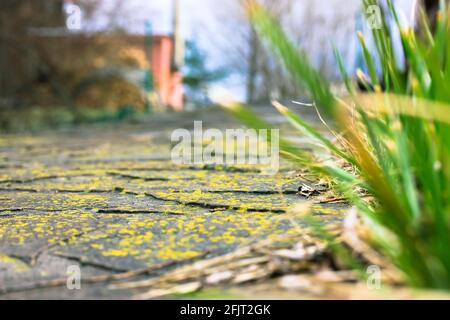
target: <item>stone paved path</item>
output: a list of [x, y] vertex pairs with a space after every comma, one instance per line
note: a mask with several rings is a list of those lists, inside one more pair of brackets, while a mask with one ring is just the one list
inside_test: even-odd
[[[160, 115], [151, 120], [128, 124], [107, 125], [31, 135], [0, 135], [0, 294], [0, 298], [128, 298], [132, 292], [108, 290], [105, 285], [88, 286], [79, 291], [69, 291], [64, 286], [50, 289], [30, 290], [9, 293], [5, 292], [45, 280], [65, 277], [69, 265], [80, 265], [82, 276], [104, 275], [160, 265], [167, 263], [167, 267], [157, 271], [163, 273], [171, 268], [170, 262], [181, 264], [229, 252], [239, 247], [263, 239], [296, 232], [288, 221], [273, 218], [304, 199], [296, 193], [302, 180], [294, 174], [293, 169], [289, 164], [282, 164], [281, 172], [273, 176], [260, 175], [260, 168], [253, 166], [202, 166], [176, 165], [170, 161], [170, 134], [173, 129], [181, 127], [192, 129], [194, 119], [205, 119], [204, 127], [228, 128], [239, 126], [220, 111], [209, 111], [206, 117], [198, 113], [179, 115]], [[340, 210], [337, 206], [317, 205], [315, 214], [324, 214], [324, 219], [334, 219]]]

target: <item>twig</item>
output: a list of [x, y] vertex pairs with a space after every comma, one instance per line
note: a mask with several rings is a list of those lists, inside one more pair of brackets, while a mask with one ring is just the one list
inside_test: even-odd
[[332, 198], [321, 200], [318, 202], [321, 204], [333, 203], [342, 202], [348, 202], [348, 198], [340, 197], [341, 198], [337, 197], [339, 198]]
[[[200, 258], [205, 256], [210, 252], [208, 251], [195, 257], [184, 260], [171, 261], [152, 266], [152, 267], [136, 269], [120, 273], [94, 276], [81, 279], [81, 283], [89, 284], [93, 284], [111, 281], [116, 280], [122, 280], [134, 277], [140, 275], [149, 273], [165, 268], [169, 267], [178, 263], [189, 261], [196, 258]], [[22, 291], [62, 286], [67, 283], [67, 278], [61, 278], [57, 279], [40, 281], [18, 287], [6, 288], [0, 289], [0, 293], [4, 294], [12, 292], [18, 292]]]
[[[257, 251], [274, 243], [278, 240], [284, 239], [285, 240], [291, 236], [282, 236], [278, 239], [268, 240], [263, 240], [255, 244], [243, 247], [224, 255], [201, 261], [199, 261], [193, 264], [176, 269], [162, 276], [139, 281], [114, 284], [109, 287], [112, 290], [143, 288], [154, 286], [156, 284], [166, 281], [174, 282], [185, 281], [189, 279], [201, 277], [208, 273], [208, 269], [219, 266], [219, 267], [232, 263], [237, 259], [242, 259], [249, 255], [253, 252]], [[245, 260], [244, 265], [248, 263], [249, 260]], [[256, 259], [252, 262], [255, 263]]]

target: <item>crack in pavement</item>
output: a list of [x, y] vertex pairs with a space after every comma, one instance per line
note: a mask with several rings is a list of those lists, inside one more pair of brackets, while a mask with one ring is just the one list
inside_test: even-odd
[[146, 192], [145, 195], [157, 200], [174, 202], [176, 203], [188, 206], [195, 206], [200, 207], [211, 210], [218, 209], [233, 210], [238, 211], [245, 208], [247, 212], [260, 212], [281, 213], [285, 213], [287, 210], [281, 209], [253, 208], [246, 207], [242, 206], [238, 206], [219, 204], [202, 202], [194, 201], [184, 201], [173, 199], [166, 199], [155, 195], [151, 193]]
[[280, 191], [276, 190], [248, 190], [236, 189], [214, 190], [207, 190], [197, 189], [195, 190], [183, 189], [181, 190], [171, 190], [171, 192], [176, 193], [187, 193], [199, 190], [203, 193], [228, 193], [245, 194], [266, 195], [282, 194], [285, 195], [294, 195], [298, 194], [298, 191], [292, 190], [284, 190]]
[[171, 212], [170, 211], [166, 212], [155, 210], [140, 210], [142, 209], [136, 210], [132, 210], [112, 209], [99, 209], [96, 213], [103, 214], [132, 214], [130, 215], [137, 214], [151, 214], [172, 215], [177, 215], [181, 216], [184, 215], [183, 213]]
[[[78, 193], [82, 194], [97, 193], [118, 193], [136, 196], [144, 195], [160, 201], [169, 202], [190, 206], [195, 206], [210, 210], [218, 209], [239, 210], [245, 208], [249, 212], [261, 212], [284, 213], [287, 211], [283, 209], [272, 209], [252, 207], [227, 205], [194, 201], [183, 201], [175, 199], [168, 199], [160, 197], [148, 192], [143, 192], [143, 193], [126, 190], [123, 188], [117, 187], [112, 190], [94, 190], [79, 192], [72, 190], [67, 193]], [[240, 191], [236, 192], [232, 191], [209, 191], [209, 193], [234, 193], [257, 194], [268, 194], [266, 195], [275, 194], [295, 194], [298, 192], [278, 192], [264, 191], [260, 192], [256, 191]], [[48, 209], [49, 212], [70, 211], [70, 209], [57, 210], [55, 209]], [[52, 192], [62, 193], [66, 193], [64, 190], [58, 190], [52, 190]], [[78, 208], [78, 209], [85, 210], [91, 210], [94, 208], [88, 207]], [[28, 190], [16, 190], [19, 192], [31, 192]], [[155, 210], [155, 212], [149, 211], [146, 213], [159, 213], [160, 211]], [[44, 211], [46, 210], [41, 210], [22, 208], [28, 210]], [[8, 209], [0, 209], [0, 211], [11, 211]], [[44, 194], [50, 192], [38, 192]], [[108, 208], [99, 210], [110, 210]], [[173, 191], [176, 192], [184, 192], [182, 191]], [[106, 213], [104, 212], [97, 211], [100, 213]], [[145, 210], [141, 212], [147, 212]]]
[[[136, 269], [113, 270], [108, 266], [105, 271], [116, 272], [111, 274], [93, 275], [95, 276], [81, 278], [81, 283], [88, 284], [94, 284], [108, 282], [116, 280], [122, 280], [131, 278], [146, 274], [150, 275], [160, 270], [172, 267], [176, 265], [185, 265], [192, 261], [206, 257], [211, 252], [205, 251], [197, 256], [183, 260], [175, 260], [169, 261], [144, 268]], [[67, 277], [59, 278], [39, 281], [12, 287], [0, 287], [0, 295], [16, 292], [27, 291], [62, 286], [67, 285]], [[61, 256], [61, 258], [69, 260], [78, 260], [74, 258]], [[106, 269], [101, 266], [95, 265], [90, 265], [99, 269]], [[83, 262], [78, 262], [81, 264], [86, 264]]]
[[132, 180], [154, 181], [168, 181], [173, 180], [173, 179], [158, 177], [142, 177], [134, 175], [118, 173], [119, 172], [107, 172], [107, 175]]
[[41, 181], [54, 179], [63, 178], [67, 178], [72, 179], [70, 178], [87, 177], [91, 177], [96, 176], [93, 174], [79, 174], [75, 175], [53, 175], [41, 177], [37, 177], [28, 179], [12, 179], [4, 180], [0, 181], [0, 184], [15, 183], [19, 184], [28, 183], [32, 183], [37, 181]]
[[63, 258], [74, 261], [76, 261], [82, 265], [86, 266], [90, 266], [102, 269], [106, 271], [117, 272], [124, 272], [129, 271], [129, 269], [123, 268], [114, 267], [114, 266], [97, 262], [90, 260], [85, 257], [79, 256], [63, 253], [52, 252], [50, 255]]

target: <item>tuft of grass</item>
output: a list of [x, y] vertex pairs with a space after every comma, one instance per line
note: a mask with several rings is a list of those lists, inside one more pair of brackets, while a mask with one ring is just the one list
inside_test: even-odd
[[[300, 117], [277, 102], [273, 104], [301, 133], [309, 136], [320, 144], [330, 155], [351, 165], [352, 171], [337, 165], [318, 161], [310, 152], [300, 149], [285, 141], [280, 144], [283, 154], [301, 166], [332, 179], [336, 188], [351, 201], [373, 233], [373, 246], [382, 251], [404, 274], [410, 285], [425, 288], [450, 289], [450, 45], [450, 13], [445, 1], [441, 0], [435, 31], [431, 31], [427, 22], [422, 19], [422, 31], [420, 37], [412, 30], [401, 29], [401, 37], [408, 67], [406, 72], [401, 70], [393, 52], [393, 45], [385, 20], [382, 28], [373, 30], [378, 59], [381, 63], [382, 76], [375, 69], [375, 56], [368, 51], [363, 34], [358, 34], [370, 75], [362, 75], [367, 83], [368, 93], [359, 93], [349, 75], [345, 73], [341, 57], [336, 52], [337, 62], [349, 93], [348, 97], [342, 99], [332, 95], [328, 82], [308, 62], [307, 55], [296, 47], [289, 39], [278, 22], [255, 0], [247, 1], [250, 19], [261, 38], [274, 52], [300, 86], [304, 87], [320, 110], [335, 122], [338, 135], [339, 146], [324, 136]], [[243, 106], [235, 105], [231, 109], [234, 114], [249, 126], [268, 126]], [[367, 201], [357, 190], [365, 189], [375, 201]], [[363, 0], [363, 6], [378, 5], [378, 0]], [[400, 25], [397, 13], [389, 0], [390, 12]], [[381, 82], [385, 91], [381, 93]]]

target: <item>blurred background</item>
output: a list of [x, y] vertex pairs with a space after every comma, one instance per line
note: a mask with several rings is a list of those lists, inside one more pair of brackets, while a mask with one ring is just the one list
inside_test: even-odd
[[[293, 83], [260, 42], [247, 19], [243, 0], [212, 1], [206, 0], [0, 0], [0, 130], [20, 130], [48, 125], [59, 125], [96, 121], [118, 120], [138, 115], [142, 116], [163, 111], [181, 111], [207, 107], [212, 104], [211, 96], [217, 88], [226, 87], [237, 99], [251, 103], [263, 103], [272, 97], [285, 98], [300, 96], [302, 92]], [[358, 51], [356, 32], [361, 27], [360, 0], [329, 0], [320, 2], [312, 0], [263, 0], [265, 4], [290, 34], [293, 41], [308, 52], [311, 60], [328, 79], [338, 83], [338, 74], [333, 55], [333, 44], [341, 51], [348, 69], [352, 73], [358, 66]], [[408, 12], [411, 1], [400, 1], [396, 2]]]

